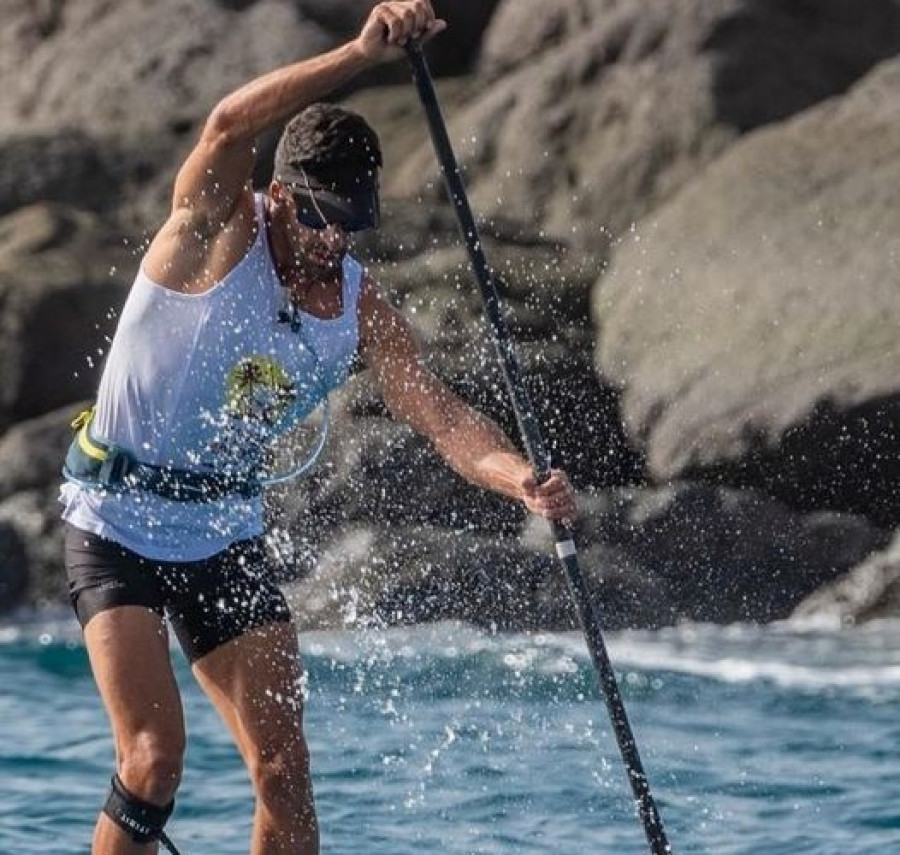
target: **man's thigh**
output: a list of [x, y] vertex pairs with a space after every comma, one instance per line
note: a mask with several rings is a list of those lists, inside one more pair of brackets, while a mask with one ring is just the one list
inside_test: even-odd
[[121, 606], [103, 611], [91, 617], [84, 629], [84, 637], [96, 683], [110, 718], [118, 749], [126, 749], [141, 740], [151, 739], [166, 747], [169, 752], [177, 754], [185, 742], [182, 706], [170, 659], [168, 636], [163, 618], [150, 609], [140, 606]]
[[297, 760], [305, 759], [306, 748], [302, 727], [304, 676], [296, 628], [292, 622], [279, 621], [255, 628], [217, 648], [193, 664], [194, 674], [234, 734], [245, 760], [251, 764], [277, 756], [298, 755]]
[[182, 707], [170, 660], [168, 634], [163, 617], [163, 601], [154, 564], [116, 543], [68, 525], [66, 529], [66, 566], [73, 606], [81, 623], [94, 677], [111, 720], [118, 750], [129, 750], [139, 740], [148, 738], [165, 745], [167, 751], [177, 753], [184, 740]]

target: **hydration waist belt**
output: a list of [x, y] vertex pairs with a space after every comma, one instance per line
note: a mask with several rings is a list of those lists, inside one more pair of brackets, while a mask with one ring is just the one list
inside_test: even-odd
[[63, 477], [85, 488], [121, 492], [128, 490], [147, 490], [170, 500], [186, 502], [214, 502], [230, 496], [249, 498], [261, 494], [263, 484], [258, 478], [217, 473], [204, 473], [170, 467], [157, 466], [138, 461], [130, 451], [91, 436], [89, 429], [94, 415], [93, 408], [79, 414], [72, 423], [76, 433], [68, 450], [63, 468]]

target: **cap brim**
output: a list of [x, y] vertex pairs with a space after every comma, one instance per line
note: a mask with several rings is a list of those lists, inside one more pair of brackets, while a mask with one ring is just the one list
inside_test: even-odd
[[380, 221], [379, 198], [377, 186], [349, 193], [318, 189], [311, 191], [305, 187], [293, 185], [291, 191], [295, 198], [301, 220], [308, 218], [315, 220], [324, 217], [326, 223], [333, 223], [342, 227], [349, 231], [355, 231], [377, 227]]

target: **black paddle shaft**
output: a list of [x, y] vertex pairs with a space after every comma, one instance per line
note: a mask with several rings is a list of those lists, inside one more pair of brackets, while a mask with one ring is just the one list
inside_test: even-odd
[[[418, 93], [425, 111], [432, 139], [450, 198], [453, 204], [479, 286], [521, 435], [537, 480], [542, 483], [550, 477], [551, 462], [541, 429], [523, 379], [523, 374], [505, 318], [502, 312], [493, 273], [487, 261], [438, 101], [430, 71], [420, 46], [411, 42], [406, 48]], [[570, 589], [575, 600], [589, 651], [598, 674], [605, 701], [652, 855], [668, 855], [672, 852], [643, 767], [605, 644], [587, 583], [578, 563], [577, 551], [570, 531], [560, 523], [552, 522], [552, 529], [558, 555], [565, 569]]]

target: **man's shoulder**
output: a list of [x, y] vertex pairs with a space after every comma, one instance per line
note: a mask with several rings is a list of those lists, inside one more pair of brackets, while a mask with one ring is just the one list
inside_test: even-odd
[[218, 222], [211, 220], [207, 212], [193, 209], [189, 206], [175, 206], [153, 239], [144, 257], [143, 266], [151, 277], [165, 287], [172, 287], [191, 292], [204, 290], [223, 278], [240, 262], [252, 245], [257, 233], [256, 197], [248, 191], [227, 220]]

